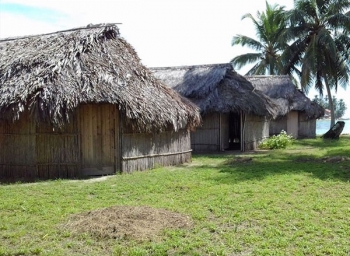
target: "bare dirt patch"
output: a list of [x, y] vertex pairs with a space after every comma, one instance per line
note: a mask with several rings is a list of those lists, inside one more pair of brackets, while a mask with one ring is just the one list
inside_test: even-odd
[[146, 206], [139, 206], [135, 207], [131, 206], [115, 206], [113, 207], [96, 210], [72, 216], [64, 226], [64, 228], [68, 228], [73, 234], [83, 234], [88, 233], [93, 237], [99, 239], [123, 239], [128, 240], [130, 239], [139, 241], [150, 240], [156, 240], [164, 229], [175, 229], [190, 228], [193, 224], [192, 219], [188, 216], [163, 209], [158, 209]]

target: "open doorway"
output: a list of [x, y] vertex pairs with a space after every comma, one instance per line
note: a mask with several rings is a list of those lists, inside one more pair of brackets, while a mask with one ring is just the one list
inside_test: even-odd
[[240, 150], [241, 148], [241, 130], [240, 132], [241, 126], [241, 122], [240, 115], [237, 113], [232, 113], [232, 111], [229, 115], [229, 150]]

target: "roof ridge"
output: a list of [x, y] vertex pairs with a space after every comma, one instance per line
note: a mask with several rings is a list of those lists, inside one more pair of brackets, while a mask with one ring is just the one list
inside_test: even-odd
[[98, 24], [88, 24], [87, 26], [83, 27], [79, 27], [63, 30], [58, 31], [54, 32], [45, 33], [41, 34], [28, 35], [15, 37], [1, 38], [0, 37], [0, 42], [4, 42], [16, 40], [25, 39], [34, 37], [51, 35], [59, 33], [72, 32], [72, 31], [83, 30], [99, 28], [106, 27], [113, 27], [111, 26], [118, 27], [115, 25], [119, 25], [123, 23], [100, 23]]
[[290, 77], [287, 75], [244, 75], [244, 77], [250, 77], [254, 78], [255, 77], [260, 78], [264, 78], [279, 77]]
[[151, 70], [159, 70], [176, 69], [188, 69], [204, 67], [226, 67], [230, 66], [233, 70], [233, 67], [231, 63], [216, 63], [218, 64], [212, 63], [214, 64], [208, 64], [190, 65], [186, 65], [174, 66], [156, 67], [147, 67]]

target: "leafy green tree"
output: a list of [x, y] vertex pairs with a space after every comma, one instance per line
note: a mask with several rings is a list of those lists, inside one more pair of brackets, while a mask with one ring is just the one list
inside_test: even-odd
[[[347, 108], [346, 104], [343, 99], [339, 99], [339, 101], [334, 95], [332, 100], [334, 107], [335, 119], [339, 119], [344, 116], [345, 112], [346, 112]], [[317, 103], [326, 109], [329, 109], [330, 107], [329, 103], [328, 96], [319, 98], [317, 95], [316, 95], [313, 100], [313, 101]]]
[[316, 95], [315, 94], [313, 101], [317, 103], [323, 107], [323, 108], [328, 109], [329, 103], [326, 99], [322, 97], [320, 98]]
[[286, 14], [289, 22], [288, 37], [291, 41], [290, 45], [283, 53], [282, 60], [284, 68], [282, 73], [289, 74], [295, 72], [299, 74], [302, 88], [306, 91], [312, 86], [323, 96], [323, 89], [326, 89], [329, 102], [329, 108], [331, 111], [331, 127], [335, 122], [335, 116], [333, 98], [331, 94], [331, 89], [337, 90], [338, 84], [345, 88], [349, 80], [349, 71], [350, 69], [349, 58], [350, 36], [349, 38], [350, 24], [350, 15], [349, 11], [350, 5], [350, 0], [295, 0], [293, 9]]
[[247, 75], [264, 75], [268, 74], [273, 75], [279, 74], [282, 69], [281, 60], [280, 58], [283, 51], [287, 46], [285, 36], [285, 31], [286, 23], [284, 6], [282, 7], [276, 4], [275, 5], [271, 5], [266, 2], [266, 8], [265, 12], [257, 12], [257, 17], [255, 18], [249, 13], [244, 15], [241, 19], [249, 18], [254, 24], [256, 31], [257, 40], [247, 36], [239, 35], [234, 36], [232, 40], [232, 46], [238, 45], [247, 46], [255, 51], [255, 52], [248, 53], [237, 56], [231, 60], [231, 62], [235, 68], [239, 69], [248, 64], [255, 64], [247, 73]]
[[344, 116], [345, 113], [347, 109], [345, 102], [344, 103], [343, 99], [341, 99], [334, 105], [336, 106], [335, 113], [335, 118], [338, 119]]

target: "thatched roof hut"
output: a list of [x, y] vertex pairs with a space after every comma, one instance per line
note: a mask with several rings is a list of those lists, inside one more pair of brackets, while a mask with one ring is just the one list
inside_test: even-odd
[[193, 127], [197, 125], [199, 121], [195, 107], [186, 100], [154, 78], [147, 68], [142, 65], [133, 47], [122, 38], [116, 25], [109, 24], [90, 26], [85, 28], [75, 29], [42, 35], [18, 38], [0, 39], [0, 119], [16, 120], [25, 109], [30, 111], [32, 117], [39, 122], [43, 121], [58, 125], [68, 121], [70, 115], [79, 104], [88, 103], [104, 103], [117, 104], [119, 109], [138, 129], [147, 130], [161, 130], [170, 125], [176, 129], [186, 126]]
[[291, 79], [287, 75], [271, 76], [265, 76], [257, 75], [255, 76], [244, 76], [257, 89], [263, 92], [271, 98], [277, 101], [279, 106], [280, 106], [278, 115], [281, 116], [287, 115], [286, 114], [291, 111], [300, 111], [305, 112], [306, 117], [310, 119], [316, 119], [324, 115], [324, 111], [323, 107], [316, 103], [312, 101], [300, 90], [294, 85]]
[[[315, 137], [316, 129], [316, 119], [322, 117], [324, 114], [324, 108], [318, 104], [312, 101], [301, 91], [294, 85], [291, 79], [287, 75], [271, 76], [255, 76], [245, 76], [246, 79], [252, 83], [255, 88], [263, 92], [277, 102], [280, 106], [278, 116], [279, 116], [278, 120], [271, 122], [270, 129], [270, 135], [279, 133], [282, 129], [286, 131], [288, 130], [296, 137], [300, 138], [311, 137]], [[289, 128], [287, 126], [288, 121], [290, 123]], [[294, 129], [293, 127], [294, 122]]]
[[191, 156], [189, 129], [196, 127], [201, 122], [199, 110], [195, 105], [172, 89], [162, 84], [140, 61], [133, 47], [122, 38], [116, 24], [104, 24], [40, 35], [14, 38], [0, 39], [0, 147], [7, 150], [0, 150], [0, 178], [58, 178], [115, 173], [121, 171], [143, 170], [158, 165], [176, 164], [189, 160]]
[[260, 116], [264, 116], [275, 117], [278, 113], [278, 106], [268, 97], [263, 93], [255, 89], [250, 82], [233, 70], [232, 64], [228, 63], [218, 64], [174, 67], [169, 67], [151, 68], [153, 74], [167, 85], [192, 101], [200, 108], [202, 114], [213, 112], [220, 112], [225, 113], [242, 111], [246, 113], [253, 114]]
[[[256, 147], [257, 143], [269, 133], [266, 130], [267, 118], [273, 118], [277, 116], [280, 111], [278, 105], [271, 99], [259, 90], [255, 89], [249, 81], [234, 71], [232, 65], [228, 63], [220, 64], [188, 66], [172, 67], [151, 68], [154, 75], [170, 87], [189, 99], [199, 107], [203, 116], [203, 126], [192, 134], [192, 147], [196, 150], [221, 150], [229, 148], [251, 149]], [[234, 141], [241, 144], [237, 146], [228, 145]], [[215, 137], [214, 141], [209, 142], [207, 141]]]

